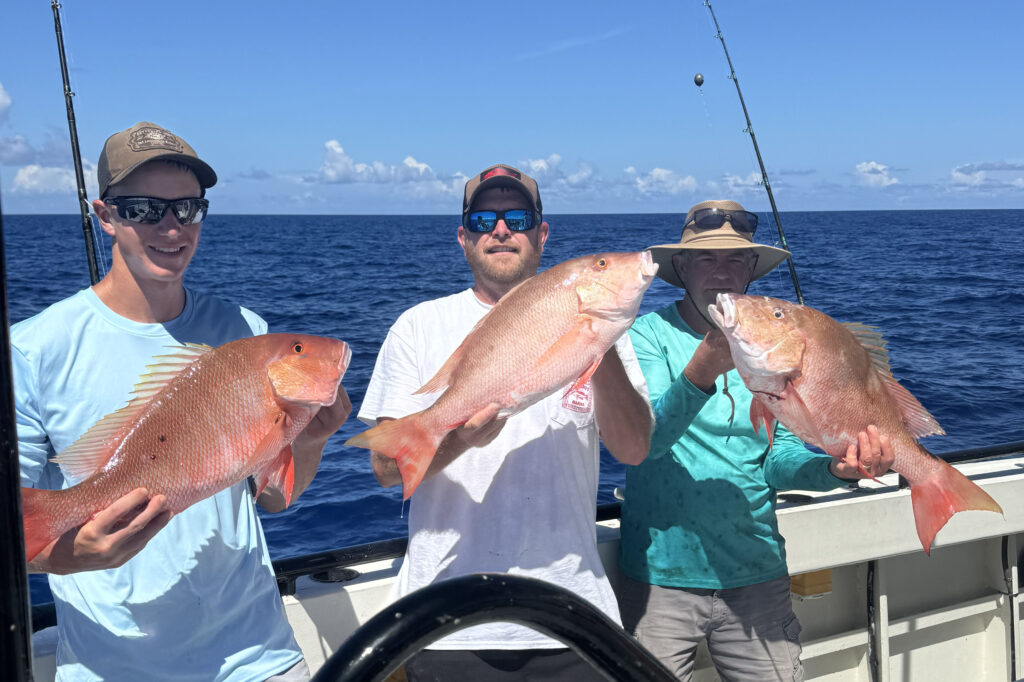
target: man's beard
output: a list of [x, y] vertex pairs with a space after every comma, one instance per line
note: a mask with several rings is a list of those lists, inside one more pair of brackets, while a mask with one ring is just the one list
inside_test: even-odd
[[521, 252], [514, 265], [493, 262], [487, 254], [475, 254], [470, 261], [471, 269], [480, 276], [488, 281], [504, 285], [515, 284], [535, 274], [539, 266], [540, 257], [539, 253], [523, 257]]

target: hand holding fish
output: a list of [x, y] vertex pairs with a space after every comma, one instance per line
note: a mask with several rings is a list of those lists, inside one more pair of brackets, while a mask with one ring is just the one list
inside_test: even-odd
[[715, 328], [707, 332], [685, 368], [683, 373], [692, 384], [706, 393], [711, 391], [718, 376], [724, 374], [734, 368], [734, 364], [726, 336], [720, 329]]
[[[150, 539], [136, 529], [160, 511], [147, 506], [120, 536], [117, 520], [147, 500], [123, 501], [141, 488], [166, 497], [166, 510], [176, 513], [252, 475], [259, 492], [271, 487], [280, 495], [280, 508], [286, 507], [295, 496], [296, 465], [292, 445], [322, 406], [340, 404], [320, 415], [320, 424], [306, 435], [315, 443], [300, 486], [307, 485], [318, 464], [322, 445], [338, 420], [350, 410], [346, 395], [343, 400], [337, 390], [352, 354], [345, 342], [333, 339], [295, 334], [267, 334], [233, 341], [215, 348], [190, 343], [154, 360], [136, 386], [127, 405], [101, 419], [55, 459], [69, 478], [80, 482], [64, 490], [22, 489], [27, 560], [31, 561], [58, 538], [75, 529], [89, 548], [98, 543], [100, 553], [106, 553], [105, 544], [120, 542], [124, 535], [139, 533], [140, 547], [128, 543], [122, 563]], [[60, 556], [76, 557], [70, 549]], [[66, 570], [94, 570], [77, 566]]]
[[[348, 440], [345, 445], [362, 447], [395, 460], [401, 475], [404, 499], [409, 497], [427, 472], [438, 469], [431, 461], [449, 432], [463, 424], [479, 425], [486, 421], [482, 413], [497, 404], [502, 417], [512, 416], [560, 389], [564, 396], [583, 387], [598, 368], [606, 352], [633, 322], [643, 294], [657, 270], [648, 251], [641, 252], [596, 254], [566, 261], [527, 279], [505, 294], [481, 319], [429, 381], [419, 388], [417, 394], [440, 393], [439, 397], [425, 410], [394, 420], [380, 420], [376, 426]], [[374, 469], [380, 481], [383, 467], [374, 455]]]
[[850, 443], [843, 458], [834, 458], [829, 465], [830, 473], [839, 478], [847, 480], [857, 480], [867, 478], [876, 478], [888, 472], [896, 458], [890, 437], [880, 434], [876, 426], [870, 424], [865, 431], [861, 431], [858, 435], [856, 444]]
[[[918, 438], [945, 433], [935, 419], [892, 374], [885, 340], [874, 328], [855, 323], [841, 324], [818, 310], [787, 301], [759, 296], [720, 293], [707, 312], [728, 337], [738, 372], [755, 397], [749, 415], [756, 431], [763, 425], [770, 434], [776, 418], [803, 441], [818, 446], [837, 459], [834, 472], [863, 466], [862, 474], [880, 472], [887, 463], [908, 480], [916, 528], [923, 549], [928, 554], [936, 535], [954, 513], [966, 510], [984, 510], [1002, 513], [1001, 506], [974, 482], [920, 445]], [[889, 438], [879, 436], [876, 447], [871, 425], [881, 426]], [[854, 445], [860, 451], [856, 461], [850, 451]]]
[[[292, 452], [294, 464], [294, 477], [291, 494], [291, 501], [297, 499], [311, 483], [318, 470], [324, 448], [328, 440], [343, 425], [350, 415], [352, 408], [351, 402], [343, 386], [339, 384], [334, 403], [330, 405], [321, 406], [310, 422], [296, 438], [292, 445]], [[284, 510], [287, 506], [285, 494], [274, 486], [269, 484], [256, 501], [267, 511], [273, 513]]]
[[100, 510], [87, 522], [66, 532], [43, 549], [29, 565], [32, 572], [42, 572], [63, 575], [74, 572], [115, 568], [121, 566], [143, 549], [150, 539], [168, 523], [173, 514], [168, 507], [166, 496], [158, 494], [151, 496], [145, 488], [137, 488], [112, 503], [109, 507]]
[[[489, 407], [482, 410], [465, 423], [449, 432], [442, 441], [424, 476], [433, 474], [442, 469], [469, 449], [475, 447], [483, 447], [491, 443], [500, 433], [507, 421], [507, 417], [496, 418], [500, 407], [492, 403]], [[374, 450], [371, 454], [371, 463], [375, 476], [382, 487], [389, 487], [402, 483], [401, 474], [396, 460]], [[381, 418], [378, 423], [394, 420], [388, 418]]]

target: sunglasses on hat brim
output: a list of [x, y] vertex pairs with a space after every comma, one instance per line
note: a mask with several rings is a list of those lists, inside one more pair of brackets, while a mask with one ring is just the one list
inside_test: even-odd
[[692, 225], [702, 229], [712, 229], [720, 227], [726, 222], [730, 223], [734, 230], [752, 234], [754, 233], [758, 224], [758, 214], [743, 210], [728, 210], [713, 207], [695, 210], [684, 227]]

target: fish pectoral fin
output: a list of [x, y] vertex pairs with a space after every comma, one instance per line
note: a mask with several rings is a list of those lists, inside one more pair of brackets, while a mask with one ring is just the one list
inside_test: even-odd
[[280, 491], [285, 501], [285, 507], [290, 505], [292, 497], [294, 482], [294, 462], [291, 445], [289, 444], [280, 450], [278, 455], [253, 474], [257, 487], [256, 499], [260, 496], [268, 485], [273, 487]]
[[[823, 447], [824, 439], [821, 435], [818, 429], [813, 415], [801, 397], [794, 383], [790, 380], [786, 384], [785, 388], [779, 396], [781, 400], [788, 401], [796, 408], [795, 412], [799, 421], [799, 429], [804, 435], [808, 435], [812, 438], [811, 443], [819, 447]], [[791, 414], [795, 411], [791, 410], [786, 414]], [[789, 430], [794, 430], [791, 426]]]
[[760, 428], [763, 423], [769, 440], [769, 450], [772, 449], [774, 436], [775, 418], [774, 416], [760, 398], [755, 395], [751, 402], [750, 413], [750, 419], [755, 433], [759, 433]]
[[564, 398], [573, 392], [579, 390], [592, 376], [603, 359], [602, 355], [593, 363], [577, 378], [575, 382], [566, 389], [562, 397]]
[[[549, 347], [534, 364], [534, 371], [540, 373], [560, 362], [567, 358], [576, 356], [586, 348], [596, 343], [599, 335], [593, 329], [591, 317], [586, 315], [578, 315], [572, 327]], [[582, 381], [576, 380], [581, 387], [600, 363], [601, 355], [584, 373], [585, 377]]]

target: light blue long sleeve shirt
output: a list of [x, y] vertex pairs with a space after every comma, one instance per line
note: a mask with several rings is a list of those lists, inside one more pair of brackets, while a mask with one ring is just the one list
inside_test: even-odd
[[[749, 415], [752, 396], [735, 370], [717, 378], [715, 391], [709, 395], [692, 384], [682, 373], [702, 338], [682, 320], [674, 303], [637, 319], [629, 333], [648, 387], [656, 422], [647, 458], [640, 465], [627, 467], [625, 501], [622, 508], [620, 568], [633, 579], [662, 586], [719, 589], [755, 584], [786, 575], [785, 540], [779, 533], [776, 515], [777, 490], [783, 489], [830, 490], [844, 483], [828, 471], [829, 456], [812, 453], [793, 434], [778, 424], [770, 451], [765, 427], [755, 434]], [[733, 404], [723, 390], [726, 379]]]
[[[265, 679], [297, 664], [303, 657], [286, 619], [262, 529], [247, 484], [242, 481], [199, 502], [174, 516], [143, 550], [119, 568], [49, 576], [57, 613], [57, 681], [174, 679], [185, 682], [236, 682]], [[184, 311], [175, 319], [162, 324], [144, 324], [125, 319], [106, 307], [91, 289], [85, 289], [12, 327], [12, 359], [22, 486], [60, 490], [78, 482], [67, 479], [49, 458], [68, 447], [101, 417], [122, 407], [152, 358], [186, 342], [215, 345], [265, 332], [268, 325], [251, 311], [189, 290]]]

